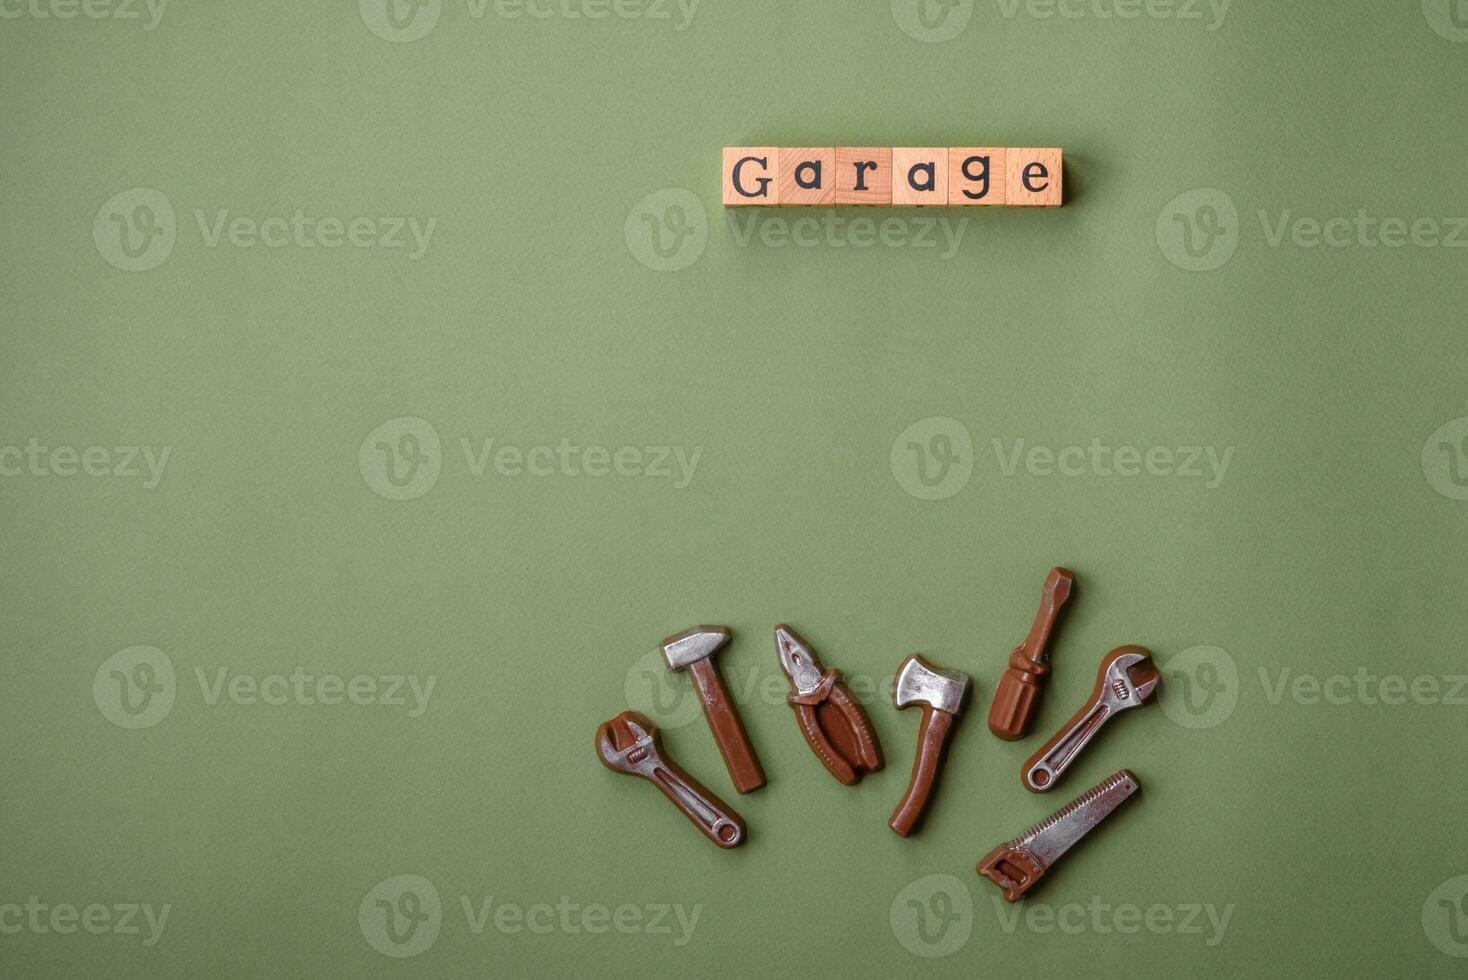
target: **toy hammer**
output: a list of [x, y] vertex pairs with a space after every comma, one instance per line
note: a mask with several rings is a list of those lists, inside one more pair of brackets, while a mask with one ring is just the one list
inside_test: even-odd
[[721, 626], [698, 626], [669, 637], [662, 642], [662, 651], [669, 668], [675, 671], [686, 669], [691, 676], [706, 717], [736, 790], [742, 794], [765, 786], [765, 775], [745, 732], [733, 702], [729, 697], [712, 658], [730, 639], [729, 628]]

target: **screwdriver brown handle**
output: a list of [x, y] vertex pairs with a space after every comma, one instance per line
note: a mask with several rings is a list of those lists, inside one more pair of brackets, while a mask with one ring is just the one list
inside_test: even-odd
[[736, 790], [743, 795], [765, 785], [766, 777], [756, 756], [732, 701], [728, 696], [716, 667], [706, 659], [692, 663], [688, 668], [697, 691], [707, 720]]
[[746, 829], [742, 819], [717, 797], [675, 763], [660, 756], [657, 765], [648, 777], [664, 794], [705, 836], [722, 848], [733, 848], [742, 842]]
[[988, 727], [995, 736], [1006, 741], [1018, 740], [1027, 733], [1038, 703], [1043, 681], [1050, 670], [1048, 659], [1048, 645], [1060, 612], [1068, 600], [1074, 581], [1074, 573], [1062, 567], [1056, 567], [1049, 573], [1043, 587], [1041, 604], [1026, 638], [1010, 655], [1009, 665], [996, 685], [988, 719]]
[[913, 832], [930, 799], [945, 752], [954, 716], [946, 712], [924, 707], [919, 730], [915, 761], [906, 793], [890, 818], [889, 827], [905, 839]]

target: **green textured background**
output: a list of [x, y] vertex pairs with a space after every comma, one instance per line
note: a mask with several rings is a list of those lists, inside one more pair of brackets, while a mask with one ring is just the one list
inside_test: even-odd
[[[1216, 31], [1204, 20], [1039, 17], [985, 0], [954, 39], [928, 44], [903, 32], [887, 3], [703, 0], [691, 20], [473, 17], [462, 0], [412, 44], [374, 37], [354, 3], [171, 3], [154, 31], [135, 21], [0, 18], [4, 356], [0, 361], [0, 446], [171, 446], [163, 480], [9, 473], [0, 482], [0, 678], [4, 684], [0, 902], [170, 904], [162, 937], [43, 933], [0, 909], [0, 973], [8, 977], [507, 976], [1463, 975], [1468, 942], [1468, 846], [1461, 772], [1468, 706], [1270, 699], [1280, 677], [1371, 674], [1450, 679], [1464, 670], [1464, 516], [1434, 431], [1468, 413], [1464, 389], [1465, 252], [1449, 248], [1271, 247], [1259, 216], [1448, 218], [1462, 213], [1468, 51], [1411, 0], [1302, 5], [1236, 0]], [[722, 144], [1063, 145], [1070, 198], [1060, 211], [941, 212], [966, 228], [959, 248], [741, 245], [717, 197]], [[769, 628], [786, 620], [847, 674], [883, 682], [907, 651], [972, 673], [978, 686], [924, 834], [902, 842], [884, 824], [905, 783], [918, 717], [870, 699], [888, 768], [849, 790], [822, 772], [784, 704]], [[592, 729], [638, 697], [686, 691], [642, 669], [660, 637], [697, 622], [729, 623], [737, 635], [723, 662], [771, 781], [751, 797], [733, 795], [706, 726], [673, 701], [665, 747], [748, 819], [749, 843], [727, 854], [705, 843], [650, 787], [608, 773], [592, 754]], [[1210, 728], [1177, 725], [1184, 688], [1213, 679], [1174, 668], [1155, 706], [1120, 719], [1048, 798], [1021, 791], [1017, 766], [1089, 691], [1100, 655], [1127, 641], [1213, 664], [1238, 707]], [[976, 858], [1121, 765], [1137, 771], [1145, 790], [1026, 903], [1081, 929], [1007, 928]], [[1006, 653], [1026, 631], [1046, 568], [1062, 562], [1081, 576], [1035, 736], [1014, 746], [988, 736], [982, 718]], [[206, 247], [195, 214], [291, 215], [434, 217], [430, 250]], [[460, 445], [701, 446], [695, 479], [470, 475]], [[991, 443], [1233, 447], [1226, 479], [1002, 474]], [[437, 676], [421, 717], [394, 706], [208, 703], [195, 673], [290, 674]], [[693, 935], [471, 930], [460, 902], [700, 906]], [[91, 236], [100, 207], [131, 187], [160, 191], [178, 213], [173, 253], [146, 273], [116, 269]], [[410, 415], [442, 436], [440, 479], [417, 500], [385, 500], [358, 471], [358, 449], [378, 425]], [[357, 913], [381, 881], [406, 873], [432, 881], [443, 904], [438, 939], [412, 959], [381, 956]], [[177, 671], [172, 712], [137, 731], [110, 723], [92, 681], [109, 657], [136, 644], [161, 649]], [[932, 417], [955, 419], [972, 438], [971, 479], [942, 501], [906, 493], [888, 458], [906, 428]], [[1216, 187], [1237, 206], [1236, 253], [1207, 273], [1180, 269], [1157, 239], [1172, 199]], [[646, 195], [692, 190], [708, 243], [684, 269], [661, 272], [638, 261]], [[1119, 934], [1069, 905], [1233, 906], [1222, 939], [1169, 929]], [[948, 898], [910, 906], [926, 880]]]

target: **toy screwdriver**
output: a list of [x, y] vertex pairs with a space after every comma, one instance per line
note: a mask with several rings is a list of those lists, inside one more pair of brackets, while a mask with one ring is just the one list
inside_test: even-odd
[[1027, 733], [1041, 693], [1043, 680], [1050, 672], [1048, 644], [1060, 611], [1067, 601], [1075, 580], [1074, 573], [1062, 566], [1051, 570], [1044, 583], [1041, 604], [1028, 634], [1023, 642], [1011, 652], [1008, 667], [996, 686], [988, 718], [988, 727], [995, 736], [1006, 741], [1018, 740]]

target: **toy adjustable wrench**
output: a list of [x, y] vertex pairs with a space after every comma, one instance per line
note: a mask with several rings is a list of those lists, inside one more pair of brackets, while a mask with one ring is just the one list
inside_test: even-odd
[[1106, 722], [1123, 711], [1140, 707], [1154, 694], [1160, 677], [1148, 651], [1140, 646], [1127, 646], [1113, 650], [1101, 662], [1095, 687], [1086, 704], [1043, 746], [1022, 766], [1021, 777], [1026, 789], [1038, 793], [1052, 789], [1070, 765]]

